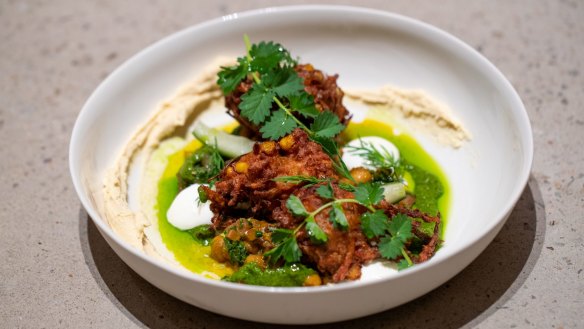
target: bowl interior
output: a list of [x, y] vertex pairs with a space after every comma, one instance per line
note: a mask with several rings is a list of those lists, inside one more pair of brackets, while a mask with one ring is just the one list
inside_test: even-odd
[[224, 17], [175, 34], [151, 46], [127, 62], [108, 77], [89, 99], [79, 116], [71, 141], [70, 163], [73, 179], [83, 204], [101, 229], [115, 239], [111, 230], [104, 224], [96, 207], [104, 171], [112, 165], [125, 143], [153, 112], [159, 103], [169, 98], [180, 86], [193, 78], [218, 56], [239, 56], [244, 52], [243, 33], [247, 33], [253, 41], [273, 40], [281, 43], [303, 62], [308, 62], [328, 73], [338, 73], [340, 88], [351, 89], [374, 88], [389, 84], [403, 88], [421, 89], [449, 106], [472, 134], [472, 140], [457, 150], [441, 146], [422, 134], [414, 135], [445, 171], [452, 188], [452, 201], [444, 246], [437, 255], [437, 259], [449, 257], [480, 238], [488, 230], [501, 222], [514, 204], [525, 185], [531, 164], [532, 148], [530, 127], [522, 104], [512, 87], [492, 65], [476, 52], [456, 39], [428, 25], [399, 16], [369, 10], [340, 7], [320, 7], [316, 6], [268, 10]]

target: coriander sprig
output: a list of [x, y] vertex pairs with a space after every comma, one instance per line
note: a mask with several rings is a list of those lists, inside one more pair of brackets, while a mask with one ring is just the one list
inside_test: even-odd
[[[314, 104], [314, 98], [304, 90], [304, 82], [294, 69], [297, 64], [291, 57], [289, 52], [278, 43], [270, 42], [262, 42], [252, 45], [248, 36], [244, 34], [244, 41], [246, 45], [246, 56], [238, 58], [236, 66], [223, 67], [219, 74], [218, 83], [225, 94], [232, 92], [240, 82], [250, 75], [254, 83], [248, 92], [241, 96], [239, 107], [242, 116], [254, 124], [261, 125], [260, 131], [265, 139], [277, 139], [289, 133], [298, 126], [310, 135], [325, 138], [330, 138], [335, 136], [344, 129], [337, 116], [329, 111], [318, 112]], [[313, 119], [313, 123], [308, 128], [294, 113]], [[273, 109], [275, 103], [277, 109]]]
[[[380, 237], [379, 244], [379, 250], [382, 257], [392, 260], [402, 256], [409, 267], [413, 264], [404, 248], [405, 243], [413, 236], [411, 232], [412, 227], [411, 222], [407, 216], [403, 214], [398, 214], [393, 217], [391, 221], [384, 221], [385, 225], [381, 234], [374, 236]], [[398, 268], [403, 269], [406, 264], [402, 263], [398, 264]]]
[[[341, 205], [349, 203], [359, 204], [368, 210], [361, 215], [361, 229], [365, 236], [370, 239], [377, 238], [379, 251], [381, 256], [390, 260], [395, 260], [400, 257], [404, 257], [398, 264], [398, 270], [408, 267], [413, 264], [405, 249], [405, 243], [413, 236], [411, 232], [412, 228], [411, 221], [406, 215], [399, 214], [390, 219], [382, 210], [374, 208], [383, 198], [383, 187], [374, 183], [358, 184], [354, 189], [354, 198], [335, 198], [332, 183], [328, 181], [314, 190], [320, 197], [328, 201], [313, 211], [309, 212], [297, 196], [291, 195], [285, 204], [293, 215], [305, 218], [294, 230], [280, 230], [276, 240], [272, 239], [276, 244], [275, 248], [266, 253], [272, 263], [284, 258], [287, 263], [299, 261], [302, 255], [295, 236], [299, 230], [305, 227], [312, 242], [316, 244], [326, 243], [328, 239], [327, 235], [317, 223], [315, 219], [316, 215], [330, 207], [329, 219], [336, 229], [348, 230], [349, 224], [343, 209]], [[294, 176], [287, 176], [290, 181], [303, 182], [315, 182], [320, 180], [314, 177]], [[281, 181], [285, 181], [282, 177]]]

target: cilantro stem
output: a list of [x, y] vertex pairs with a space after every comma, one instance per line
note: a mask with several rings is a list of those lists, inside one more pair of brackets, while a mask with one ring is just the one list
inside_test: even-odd
[[361, 205], [365, 207], [372, 212], [375, 212], [376, 210], [374, 207], [365, 205], [357, 200], [353, 199], [338, 199], [331, 201], [321, 206], [314, 211], [309, 214], [309, 217], [313, 217], [321, 211], [331, 206], [336, 203], [338, 204], [345, 203], [353, 203]]
[[338, 199], [332, 202], [341, 203], [353, 203], [361, 205], [365, 207], [371, 211], [374, 212], [377, 210], [372, 206], [370, 206], [366, 205], [359, 201], [354, 199]]
[[306, 224], [306, 220], [311, 216], [309, 216], [305, 218], [303, 222], [298, 225], [294, 230], [293, 232], [293, 236], [296, 236], [297, 232]]
[[287, 115], [291, 117], [298, 125], [310, 135], [314, 135], [314, 132], [313, 132], [297, 118], [291, 113], [290, 109], [289, 109], [275, 96], [274, 95], [273, 99], [280, 108], [285, 111]]
[[[246, 55], [247, 61], [250, 65], [252, 63], [253, 59], [250, 53], [251, 49], [251, 42], [248, 35], [244, 34], [243, 36], [244, 42], [246, 49]], [[251, 76], [258, 85], [261, 81], [258, 72], [251, 72]]]
[[252, 58], [250, 54], [251, 46], [251, 42], [249, 37], [246, 33], [245, 35], [244, 33], [243, 38], [246, 49], [247, 58], [251, 63], [252, 59]]
[[406, 252], [405, 252], [404, 248], [401, 248], [401, 251], [402, 255], [407, 262], [409, 266], [412, 266], [413, 264], [412, 260], [410, 258]]

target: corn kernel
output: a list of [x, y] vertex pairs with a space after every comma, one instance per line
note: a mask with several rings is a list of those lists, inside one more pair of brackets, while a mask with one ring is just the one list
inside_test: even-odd
[[240, 162], [242, 161], [235, 163], [235, 171], [239, 173], [247, 173], [249, 166], [249, 164], [245, 162]]
[[294, 137], [291, 135], [287, 135], [280, 140], [279, 143], [280, 146], [283, 150], [288, 151], [291, 149], [295, 142]]
[[234, 172], [233, 168], [230, 166], [229, 165], [226, 169], [226, 174], [227, 176], [231, 176]]
[[260, 144], [260, 150], [264, 153], [269, 154], [273, 153], [276, 147], [276, 145], [274, 141], [267, 141]]
[[322, 282], [321, 277], [317, 274], [311, 274], [313, 275], [309, 275], [305, 280], [303, 284], [305, 286], [318, 286], [322, 284]]

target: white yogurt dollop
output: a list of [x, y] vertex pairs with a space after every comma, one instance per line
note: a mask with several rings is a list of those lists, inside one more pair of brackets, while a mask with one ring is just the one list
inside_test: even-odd
[[187, 230], [200, 225], [207, 224], [211, 224], [211, 219], [213, 215], [210, 209], [209, 202], [205, 203], [200, 203], [198, 200], [198, 188], [201, 184], [193, 184], [183, 190], [176, 196], [167, 212], [167, 219], [170, 224], [181, 230]]
[[348, 146], [357, 147], [361, 147], [362, 143], [366, 146], [372, 146], [383, 154], [388, 154], [392, 156], [394, 160], [398, 160], [400, 156], [399, 151], [395, 145], [389, 141], [383, 138], [374, 136], [368, 136], [351, 140], [343, 149], [343, 154], [342, 159], [350, 170], [357, 167], [364, 167], [370, 170], [373, 170], [377, 169], [368, 164], [365, 158], [354, 153], [355, 151], [349, 148]]

